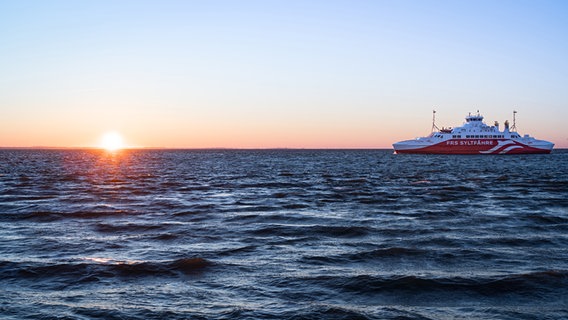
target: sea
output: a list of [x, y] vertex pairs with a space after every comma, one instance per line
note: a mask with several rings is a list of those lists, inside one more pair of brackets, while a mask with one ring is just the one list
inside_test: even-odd
[[471, 319], [568, 319], [568, 150], [558, 149], [547, 155], [398, 155], [389, 150], [124, 150], [109, 152], [100, 150], [4, 149], [0, 151], [0, 319]]

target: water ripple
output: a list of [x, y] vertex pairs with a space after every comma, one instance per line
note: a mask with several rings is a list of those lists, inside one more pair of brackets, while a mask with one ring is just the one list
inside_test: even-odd
[[568, 319], [568, 175], [568, 151], [556, 150], [550, 155], [512, 156], [449, 156], [395, 155], [389, 150], [124, 150], [115, 154], [94, 150], [0, 150], [0, 286], [0, 318], [88, 319], [321, 319]]

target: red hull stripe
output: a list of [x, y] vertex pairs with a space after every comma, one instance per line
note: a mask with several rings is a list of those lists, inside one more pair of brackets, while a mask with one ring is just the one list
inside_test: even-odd
[[452, 139], [429, 146], [415, 149], [395, 150], [397, 153], [426, 154], [547, 154], [552, 151], [548, 149], [542, 149], [529, 146], [523, 144], [512, 140], [485, 139], [469, 140], [462, 140]]

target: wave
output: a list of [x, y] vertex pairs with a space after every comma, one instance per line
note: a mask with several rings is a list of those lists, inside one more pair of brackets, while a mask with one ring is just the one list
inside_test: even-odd
[[96, 281], [103, 278], [124, 277], [151, 277], [189, 275], [201, 273], [215, 264], [206, 259], [198, 257], [175, 259], [173, 260], [156, 262], [138, 261], [119, 261], [101, 258], [85, 258], [80, 261], [73, 261], [62, 263], [20, 262], [0, 261], [0, 279], [8, 279], [17, 280], [26, 279], [36, 281], [62, 281], [68, 283], [80, 283]]
[[518, 294], [526, 297], [541, 298], [548, 295], [568, 294], [568, 270], [548, 270], [534, 272], [504, 275], [469, 277], [434, 277], [410, 275], [377, 276], [367, 275], [359, 275], [351, 277], [318, 277], [311, 279], [315, 283], [322, 283], [335, 289], [360, 294], [370, 294], [386, 292], [393, 292], [417, 294], [436, 293], [445, 292], [446, 294], [451, 293], [477, 294], [488, 297], [492, 297], [509, 294]]
[[[111, 310], [100, 308], [80, 308], [74, 311], [79, 315], [91, 318], [104, 319], [168, 319], [175, 320], [198, 319], [202, 320], [209, 319], [213, 320], [220, 319], [272, 319], [277, 320], [281, 319], [298, 320], [328, 319], [339, 320], [360, 320], [375, 319], [377, 318], [359, 310], [337, 306], [317, 305], [309, 307], [301, 307], [284, 311], [261, 308], [256, 309], [239, 306], [228, 306], [224, 308], [218, 307], [214, 310], [208, 310], [208, 312], [193, 310], [190, 312], [180, 312], [145, 309]], [[387, 319], [428, 320], [428, 318], [407, 316], [402, 318], [390, 317]], [[408, 314], [400, 311], [396, 312], [390, 311], [389, 314]]]
[[390, 269], [394, 266], [407, 267], [413, 268], [413, 266], [423, 265], [438, 266], [447, 266], [463, 268], [478, 268], [482, 261], [498, 261], [505, 263], [503, 255], [497, 251], [487, 250], [456, 248], [452, 249], [444, 248], [433, 248], [423, 249], [422, 246], [416, 247], [395, 247], [397, 246], [367, 250], [351, 251], [337, 254], [319, 255], [305, 255], [300, 259], [304, 263], [315, 265], [344, 266], [357, 265], [361, 267], [374, 266], [383, 266]]
[[257, 250], [259, 246], [253, 245], [246, 245], [248, 246], [243, 246], [234, 248], [226, 249], [219, 252], [218, 251], [218, 255], [223, 256], [235, 255], [236, 254], [253, 252]]
[[346, 238], [361, 237], [373, 232], [373, 228], [362, 226], [319, 226], [321, 225], [309, 226], [283, 225], [270, 225], [265, 227], [252, 230], [250, 232], [255, 235], [264, 236], [304, 236], [306, 235], [324, 237], [329, 237], [338, 238], [336, 237]]
[[114, 233], [137, 232], [145, 232], [152, 231], [163, 230], [167, 229], [167, 226], [163, 224], [139, 224], [135, 223], [119, 224], [97, 223], [95, 228], [98, 232], [105, 233]]
[[279, 315], [283, 318], [299, 320], [306, 319], [319, 319], [352, 320], [367, 320], [376, 318], [364, 312], [354, 309], [344, 307], [334, 306], [313, 306], [313, 307], [301, 309], [294, 312], [288, 315]]
[[4, 213], [0, 214], [0, 221], [24, 221], [28, 220], [34, 222], [50, 222], [67, 219], [96, 219], [126, 216], [138, 215], [138, 213], [128, 210], [114, 210], [110, 211], [89, 211], [69, 212], [37, 211], [22, 213]]

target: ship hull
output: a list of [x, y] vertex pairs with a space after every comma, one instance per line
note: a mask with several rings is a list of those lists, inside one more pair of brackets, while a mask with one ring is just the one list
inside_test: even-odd
[[554, 144], [544, 141], [537, 141], [529, 145], [509, 139], [454, 139], [435, 143], [427, 143], [417, 140], [408, 140], [393, 144], [396, 154], [549, 154], [552, 150]]

